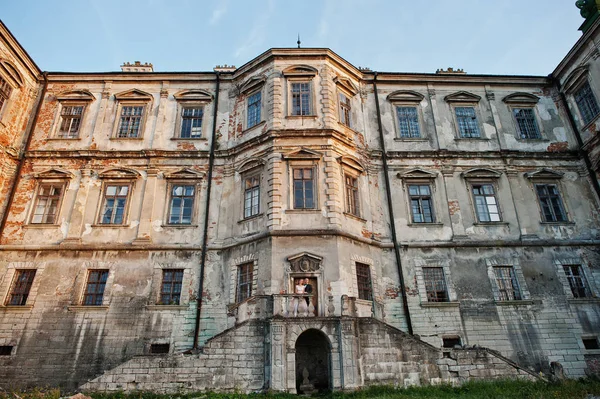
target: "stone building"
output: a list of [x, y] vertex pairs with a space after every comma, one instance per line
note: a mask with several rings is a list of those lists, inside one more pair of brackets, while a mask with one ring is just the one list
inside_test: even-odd
[[[533, 378], [558, 361], [570, 378], [598, 372], [600, 257], [597, 134], [599, 81], [595, 22], [551, 76], [479, 76], [451, 69], [428, 73], [376, 72], [355, 67], [328, 48], [272, 48], [238, 68], [225, 65], [208, 72], [154, 72], [152, 64], [124, 64], [120, 73], [42, 73], [4, 26], [0, 24], [1, 132], [3, 213], [0, 252], [0, 386], [56, 385], [89, 389], [220, 390], [309, 392], [313, 389], [350, 389], [377, 383], [408, 385], [503, 377]], [[309, 282], [312, 292], [299, 294]]]

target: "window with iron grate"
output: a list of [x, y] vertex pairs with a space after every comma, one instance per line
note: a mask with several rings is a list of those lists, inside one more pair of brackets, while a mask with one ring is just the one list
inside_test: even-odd
[[371, 274], [369, 265], [357, 262], [356, 265], [357, 282], [358, 290], [358, 299], [367, 300], [369, 301], [373, 300], [372, 283]]
[[441, 267], [423, 267], [423, 273], [427, 298], [427, 302], [447, 302], [449, 301], [447, 288], [443, 268]]

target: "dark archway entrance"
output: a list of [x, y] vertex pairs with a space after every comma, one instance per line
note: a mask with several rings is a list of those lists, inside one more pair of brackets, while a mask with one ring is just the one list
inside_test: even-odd
[[[309, 393], [311, 385], [320, 392], [331, 390], [331, 345], [326, 335], [321, 331], [314, 329], [309, 329], [301, 334], [298, 338], [295, 345], [296, 373], [296, 388], [298, 393]], [[309, 385], [306, 385], [305, 376], [307, 372]]]

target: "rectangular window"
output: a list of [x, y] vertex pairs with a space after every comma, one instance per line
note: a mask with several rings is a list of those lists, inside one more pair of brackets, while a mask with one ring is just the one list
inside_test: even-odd
[[300, 82], [291, 84], [292, 100], [292, 115], [297, 116], [307, 115], [311, 115], [311, 97], [310, 82]]
[[345, 175], [346, 202], [347, 213], [357, 216], [360, 216], [359, 199], [358, 183], [358, 179], [349, 175]]
[[351, 127], [351, 107], [350, 100], [347, 96], [342, 93], [339, 94], [340, 110], [340, 122], [345, 125], [349, 127]]
[[442, 340], [443, 344], [442, 345], [443, 348], [454, 348], [458, 345], [459, 346], [461, 346], [461, 338], [457, 336], [452, 336], [454, 337], [443, 337]]
[[34, 207], [34, 210], [31, 219], [32, 224], [56, 224], [64, 185], [56, 183], [57, 184], [40, 184], [38, 190]]
[[247, 121], [247, 128], [250, 128], [260, 123], [261, 121], [261, 92], [259, 91], [248, 97], [247, 104], [247, 114], [248, 112]]
[[517, 108], [513, 110], [513, 114], [517, 124], [520, 138], [523, 139], [540, 139], [541, 135], [536, 121], [534, 110], [531, 108]]
[[567, 221], [566, 213], [556, 184], [537, 184], [535, 185], [542, 212], [544, 222], [560, 222]]
[[13, 89], [11, 85], [4, 79], [0, 76], [0, 112], [7, 101], [9, 98], [11, 94]]
[[413, 223], [434, 223], [434, 217], [433, 204], [431, 194], [431, 189], [429, 185], [423, 185], [409, 185], [408, 188], [410, 199], [410, 203]]
[[397, 106], [396, 110], [401, 138], [421, 138], [420, 132], [418, 114], [417, 107]]
[[63, 138], [78, 138], [84, 109], [85, 106], [79, 105], [77, 106], [63, 106], [61, 110], [61, 119], [58, 137]]
[[12, 354], [13, 346], [7, 345], [2, 345], [4, 346], [0, 346], [0, 356], [9, 356]]
[[584, 124], [588, 124], [590, 122], [600, 113], [600, 109], [594, 95], [588, 82], [586, 82], [574, 95], [576, 103], [583, 120]]
[[423, 273], [427, 298], [427, 302], [448, 302], [448, 294], [443, 269], [442, 267], [423, 267]]
[[563, 265], [563, 268], [573, 295], [576, 298], [580, 298], [591, 297], [591, 293], [586, 279], [582, 269], [581, 265]]
[[174, 184], [171, 188], [171, 194], [169, 210], [168, 223], [171, 224], [175, 224], [188, 225], [192, 223], [193, 210], [195, 195], [195, 185], [186, 185]]
[[181, 121], [180, 138], [200, 138], [202, 135], [202, 133], [203, 107], [185, 107], [182, 108]]
[[589, 337], [585, 338], [582, 338], [582, 341], [586, 350], [596, 350], [600, 349], [599, 343], [597, 337]]
[[480, 133], [477, 119], [474, 107], [455, 107], [455, 112], [458, 126], [459, 134], [460, 138], [480, 138]]
[[168, 354], [170, 351], [170, 344], [166, 343], [167, 344], [151, 344], [150, 347], [150, 353], [153, 354]]
[[499, 298], [501, 301], [520, 300], [521, 298], [519, 289], [514, 270], [513, 266], [499, 266], [493, 268], [499, 292]]
[[244, 197], [244, 218], [248, 218], [259, 214], [260, 188], [260, 176], [256, 175], [245, 178]]
[[140, 132], [142, 120], [144, 112], [144, 106], [122, 106], [121, 111], [119, 126], [117, 132], [117, 138], [136, 138], [140, 137]]
[[125, 214], [129, 191], [130, 189], [129, 185], [106, 185], [105, 187], [103, 204], [100, 223], [103, 224], [123, 224], [125, 221]]
[[238, 266], [237, 292], [236, 299], [237, 303], [244, 301], [252, 296], [253, 267], [253, 263], [249, 263]]
[[160, 300], [160, 304], [165, 305], [179, 305], [180, 301], [182, 285], [183, 276], [184, 272], [182, 269], [176, 269], [172, 270], [163, 270], [163, 274]]
[[108, 276], [109, 272], [108, 270], [89, 270], [88, 274], [88, 278], [84, 295], [83, 301], [83, 305], [88, 306], [101, 306], [103, 302], [103, 297]]
[[293, 169], [294, 209], [314, 209], [315, 206], [314, 201], [314, 172], [312, 168], [302, 168], [298, 169]]
[[491, 184], [472, 185], [472, 191], [475, 207], [478, 222], [497, 222], [501, 221], [501, 217], [495, 193], [494, 186]]
[[356, 263], [356, 268], [358, 291], [358, 299], [372, 301], [373, 297], [372, 290], [372, 283], [370, 269], [370, 265], [360, 263]]
[[8, 298], [7, 297], [6, 305], [13, 306], [22, 306], [26, 305], [27, 299], [31, 289], [33, 281], [35, 277], [36, 271], [35, 269], [27, 269], [25, 270], [16, 270], [16, 272]]

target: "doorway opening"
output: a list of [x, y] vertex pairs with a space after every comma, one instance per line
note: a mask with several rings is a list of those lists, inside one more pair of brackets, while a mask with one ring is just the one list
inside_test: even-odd
[[302, 333], [298, 338], [295, 345], [296, 371], [296, 389], [298, 393], [307, 394], [318, 392], [326, 392], [331, 390], [331, 347], [328, 337], [322, 332], [315, 329], [309, 329]]
[[305, 298], [305, 301], [307, 301], [307, 307], [309, 304], [308, 302], [312, 303], [314, 310], [314, 316], [319, 316], [319, 303], [318, 299], [319, 297], [318, 286], [318, 282], [316, 277], [304, 277], [294, 277], [292, 283], [294, 292], [296, 292], [297, 287], [300, 285], [304, 285], [309, 284], [310, 288], [304, 292], [312, 294], [312, 298]]

